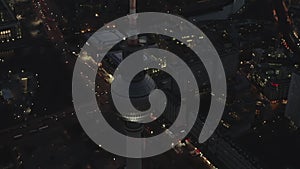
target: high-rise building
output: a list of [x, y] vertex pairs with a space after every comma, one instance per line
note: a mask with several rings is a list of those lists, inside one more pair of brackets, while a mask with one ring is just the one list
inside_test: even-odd
[[276, 51], [270, 52], [267, 53], [259, 52], [252, 53], [255, 57], [255, 63], [251, 72], [251, 79], [257, 86], [261, 91], [264, 96], [271, 102], [280, 102], [287, 99], [290, 84], [291, 76], [292, 72], [298, 69], [296, 66], [291, 66], [287, 64], [288, 60], [288, 56], [284, 54], [284, 52], [280, 50]]
[[285, 116], [295, 123], [295, 125], [300, 126], [300, 106], [299, 102], [300, 98], [300, 91], [299, 87], [300, 85], [300, 75], [295, 73], [292, 75], [292, 79], [290, 85], [289, 93], [288, 98], [288, 102], [285, 113]]
[[6, 43], [17, 40], [22, 38], [22, 34], [20, 24], [13, 12], [12, 10], [4, 0], [0, 0], [0, 43]]

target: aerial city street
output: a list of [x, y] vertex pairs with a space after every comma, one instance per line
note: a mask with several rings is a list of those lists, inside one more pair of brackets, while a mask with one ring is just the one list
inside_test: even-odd
[[[0, 0], [0, 169], [300, 169], [299, 157], [300, 145], [300, 0], [142, 0]], [[82, 88], [93, 91], [98, 106], [106, 120], [112, 127], [123, 135], [147, 138], [162, 134], [170, 138], [176, 138], [178, 133], [170, 129], [182, 108], [181, 101], [182, 97], [176, 80], [169, 74], [158, 69], [146, 69], [135, 76], [130, 85], [129, 92], [132, 103], [138, 110], [145, 110], [149, 108], [148, 98], [152, 90], [159, 89], [164, 92], [167, 99], [165, 110], [161, 116], [151, 115], [146, 117], [132, 113], [126, 117], [120, 115], [112, 97], [112, 92], [122, 92], [123, 88], [113, 90], [112, 85], [117, 78], [114, 74], [121, 62], [133, 53], [145, 48], [157, 48], [169, 51], [178, 56], [187, 64], [194, 75], [199, 88], [193, 94], [200, 97], [200, 107], [198, 115], [191, 131], [187, 131], [180, 125], [175, 127], [186, 137], [171, 144], [169, 151], [153, 157], [134, 159], [119, 156], [106, 150], [101, 144], [96, 144], [84, 130], [76, 113], [72, 90], [82, 90], [72, 85], [74, 67], [77, 61], [88, 67], [97, 66], [96, 77], [90, 77], [82, 71], [78, 79]], [[136, 12], [158, 12], [174, 15], [185, 19], [203, 31], [206, 36], [190, 33], [178, 39], [158, 34], [143, 34], [126, 38], [111, 21]], [[196, 45], [195, 40], [209, 38], [219, 55], [225, 71], [227, 86], [227, 96], [218, 98], [225, 106], [222, 118], [212, 135], [205, 143], [199, 143], [198, 138], [208, 116], [211, 102], [215, 95], [212, 91], [211, 80], [202, 62], [190, 48]], [[90, 53], [81, 50], [90, 41], [99, 44], [114, 43], [118, 39], [122, 40], [114, 45], [100, 62], [94, 60]], [[152, 56], [159, 61], [162, 68], [173, 64]], [[152, 122], [142, 124], [138, 123], [138, 118], [143, 119], [149, 118]], [[83, 109], [91, 105], [89, 101], [82, 101]], [[181, 76], [185, 76], [179, 67], [175, 70]], [[96, 31], [105, 26], [105, 32]], [[128, 19], [133, 26], [136, 21]], [[145, 60], [150, 59], [145, 56], [140, 56]]]

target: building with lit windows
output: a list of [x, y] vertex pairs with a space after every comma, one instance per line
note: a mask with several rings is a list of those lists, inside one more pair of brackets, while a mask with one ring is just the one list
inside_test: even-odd
[[260, 55], [254, 54], [255, 59], [253, 64], [251, 66], [252, 70], [250, 74], [250, 78], [256, 85], [260, 90], [265, 97], [267, 99], [271, 102], [277, 102], [282, 101], [287, 99], [289, 90], [292, 73], [299, 69], [299, 65], [291, 65], [287, 56], [281, 51], [274, 51], [272, 52], [266, 52]]
[[22, 38], [21, 26], [9, 5], [3, 0], [0, 0], [0, 43], [7, 43], [15, 41]]
[[283, 68], [279, 68], [275, 70], [271, 68], [269, 68], [271, 69], [258, 71], [252, 74], [252, 79], [257, 85], [261, 90], [263, 94], [268, 100], [273, 101], [277, 101], [284, 100], [287, 98], [289, 86], [290, 78], [290, 74], [286, 74], [286, 77], [280, 77], [281, 72], [284, 72]]

